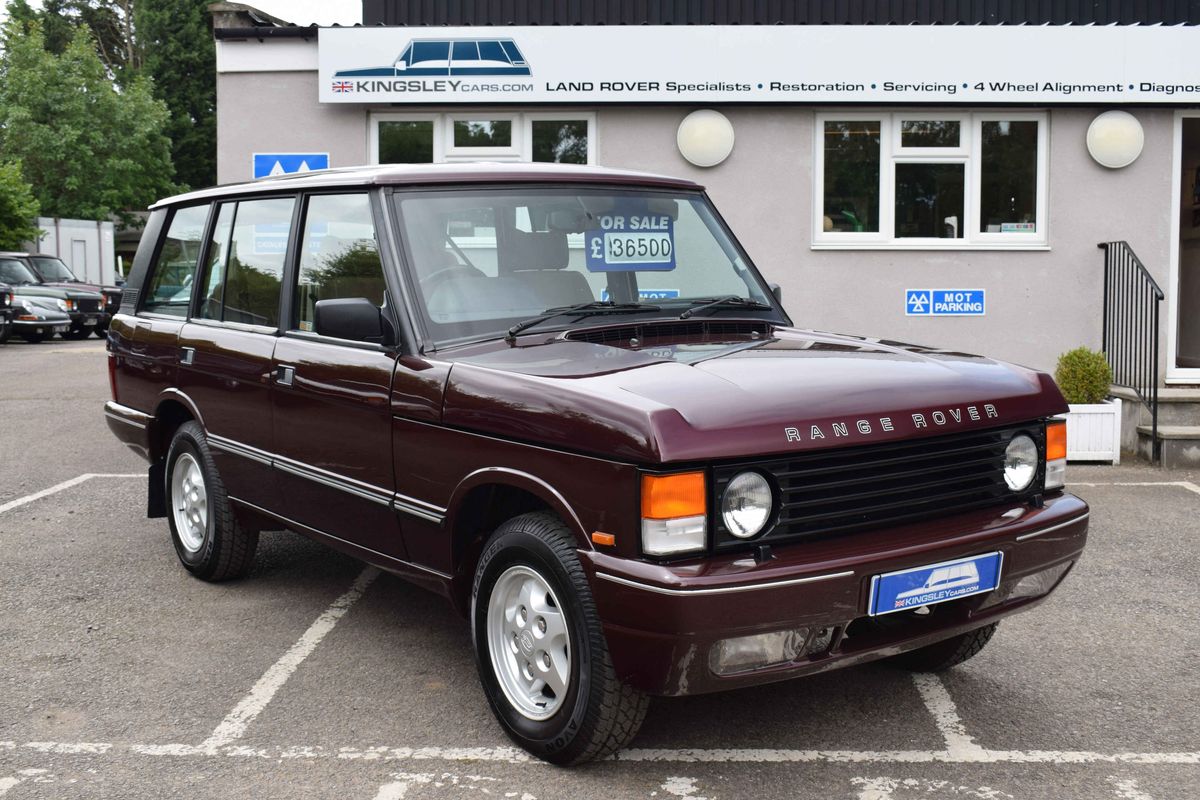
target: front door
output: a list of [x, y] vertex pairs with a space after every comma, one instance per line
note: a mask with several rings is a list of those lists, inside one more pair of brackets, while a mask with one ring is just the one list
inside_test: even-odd
[[390, 393], [398, 352], [373, 343], [348, 341], [320, 335], [315, 326], [315, 304], [322, 300], [364, 297], [381, 308], [385, 305], [386, 285], [377, 245], [369, 197], [366, 193], [310, 195], [304, 207], [295, 286], [290, 291], [290, 317], [275, 348], [273, 365], [275, 465], [283, 516], [322, 533], [397, 559], [406, 557], [399, 524], [392, 507], [394, 484], [392, 458]]
[[1200, 112], [1182, 112], [1179, 119], [1179, 161], [1181, 169], [1177, 186], [1179, 202], [1178, 211], [1177, 268], [1173, 297], [1174, 350], [1173, 361], [1169, 363], [1168, 377], [1179, 381], [1200, 382]]

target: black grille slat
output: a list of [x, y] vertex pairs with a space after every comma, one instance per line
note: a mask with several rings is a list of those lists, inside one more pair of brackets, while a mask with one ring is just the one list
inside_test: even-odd
[[[1041, 489], [1042, 476], [1038, 474], [1030, 488], [1020, 495], [1009, 490], [1003, 479], [1004, 451], [1013, 435], [1026, 432], [1044, 452], [1044, 430], [1040, 422], [1015, 426], [886, 443], [802, 453], [782, 459], [718, 467], [714, 474], [714, 508], [718, 508], [722, 491], [735, 474], [751, 467], [774, 477], [779, 496], [779, 516], [774, 527], [751, 543], [769, 543], [836, 534], [937, 517], [1023, 498]], [[724, 529], [719, 513], [715, 515], [716, 548], [746, 547], [747, 541], [736, 539]]]
[[750, 337], [754, 335], [765, 336], [769, 328], [768, 324], [758, 322], [696, 320], [683, 322], [650, 322], [607, 328], [586, 329], [567, 333], [566, 339], [600, 344], [625, 343], [632, 339], [638, 339], [642, 346], [655, 343], [661, 340], [676, 340], [692, 338], [710, 338], [716, 336]]

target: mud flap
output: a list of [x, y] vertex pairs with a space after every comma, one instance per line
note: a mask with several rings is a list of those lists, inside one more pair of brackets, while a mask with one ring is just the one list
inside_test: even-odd
[[165, 518], [167, 514], [167, 507], [165, 487], [165, 459], [151, 464], [148, 469], [147, 518]]

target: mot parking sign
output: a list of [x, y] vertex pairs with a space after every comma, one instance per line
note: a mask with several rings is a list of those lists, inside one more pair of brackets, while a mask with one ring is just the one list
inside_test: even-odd
[[984, 289], [906, 289], [905, 294], [905, 316], [984, 316], [986, 309], [986, 294]]

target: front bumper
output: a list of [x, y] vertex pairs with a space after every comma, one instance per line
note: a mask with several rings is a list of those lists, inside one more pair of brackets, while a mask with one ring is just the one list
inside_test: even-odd
[[50, 336], [56, 333], [63, 333], [70, 329], [70, 320], [64, 315], [59, 318], [36, 320], [22, 320], [14, 317], [12, 321], [13, 331], [18, 335], [25, 333], [36, 334], [43, 333]]
[[80, 330], [106, 326], [111, 319], [111, 314], [102, 309], [98, 311], [87, 312], [77, 311], [68, 312], [70, 319], [70, 326], [72, 330]]
[[[759, 563], [745, 553], [663, 565], [621, 558], [594, 551], [582, 553], [618, 677], [642, 691], [662, 695], [696, 694], [771, 682], [870, 661], [910, 650], [977, 628], [1042, 601], [1046, 596], [1006, 598], [1019, 579], [1078, 559], [1086, 542], [1089, 508], [1080, 498], [1066, 494], [1046, 500], [1043, 507], [1024, 504], [982, 510], [947, 518], [773, 548], [774, 559]], [[1003, 552], [1003, 572], [998, 590], [930, 607], [929, 614], [901, 613], [878, 619], [866, 616], [871, 577], [884, 573], [997, 550]], [[717, 676], [709, 667], [709, 651], [721, 639], [798, 628], [827, 632], [829, 647], [786, 663], [728, 676]]]

